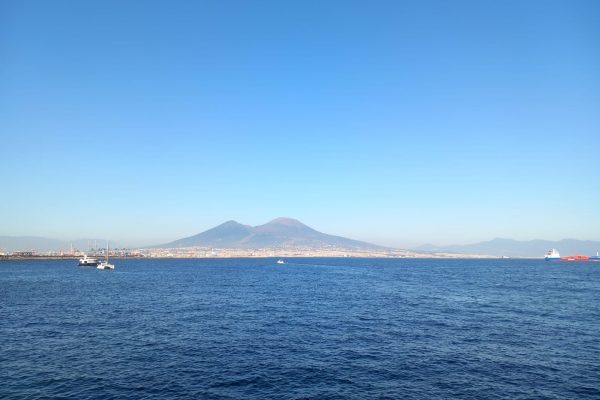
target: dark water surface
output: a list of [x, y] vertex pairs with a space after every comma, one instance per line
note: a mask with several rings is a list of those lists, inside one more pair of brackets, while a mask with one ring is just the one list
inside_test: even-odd
[[401, 399], [600, 399], [600, 263], [550, 263], [534, 260], [428, 260], [328, 259], [289, 259], [287, 264], [277, 265], [274, 260], [256, 259], [196, 260], [115, 260], [116, 271], [102, 271], [74, 266], [74, 261], [0, 261], [0, 399]]

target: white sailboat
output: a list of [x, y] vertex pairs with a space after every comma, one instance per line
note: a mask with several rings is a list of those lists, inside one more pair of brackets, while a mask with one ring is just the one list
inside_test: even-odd
[[111, 269], [111, 270], [115, 269], [115, 268], [114, 264], [110, 264], [109, 261], [109, 246], [108, 241], [107, 239], [106, 254], [105, 261], [100, 262], [97, 266], [97, 269]]

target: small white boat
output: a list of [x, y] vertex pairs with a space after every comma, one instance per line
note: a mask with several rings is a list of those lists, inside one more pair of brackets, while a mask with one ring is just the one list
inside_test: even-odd
[[79, 266], [97, 266], [99, 263], [98, 259], [92, 257], [88, 257], [88, 256], [86, 253], [83, 258], [79, 259]]
[[114, 264], [111, 264], [107, 262], [104, 261], [99, 264], [98, 264], [96, 268], [99, 269], [113, 269], [115, 268]]
[[277, 264], [284, 264], [284, 261], [282, 259], [278, 259], [280, 260], [277, 260]]
[[109, 255], [108, 257], [109, 251], [109, 247], [108, 242], [107, 240], [106, 255], [105, 260], [99, 263], [96, 268], [99, 269], [109, 269], [114, 270], [115, 268], [114, 264], [110, 264], [109, 261]]

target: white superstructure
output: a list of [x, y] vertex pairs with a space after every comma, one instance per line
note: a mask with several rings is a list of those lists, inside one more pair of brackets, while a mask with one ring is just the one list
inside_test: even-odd
[[99, 262], [98, 263], [98, 259], [92, 257], [88, 257], [88, 256], [86, 253], [83, 258], [79, 259], [79, 266], [97, 266]]
[[547, 261], [556, 260], [560, 260], [560, 256], [559, 252], [556, 249], [552, 249], [545, 253], [545, 255], [544, 259]]

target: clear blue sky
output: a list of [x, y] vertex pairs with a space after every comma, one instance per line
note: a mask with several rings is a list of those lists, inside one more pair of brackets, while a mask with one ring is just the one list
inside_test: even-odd
[[559, 239], [567, 237], [600, 241], [600, 1], [222, 1], [6, 1], [0, 1], [0, 235], [36, 235], [58, 238], [105, 237], [130, 243], [155, 243], [194, 234], [230, 219], [256, 226], [278, 216], [295, 217], [320, 231], [388, 245], [409, 246], [430, 242], [440, 244], [475, 242], [496, 237]]

